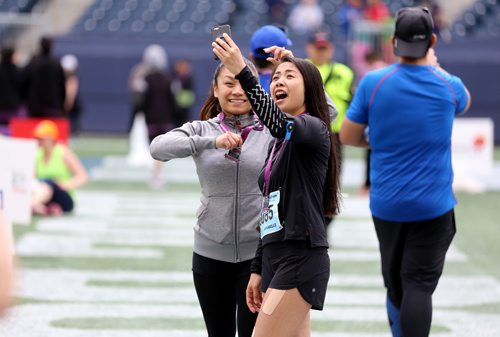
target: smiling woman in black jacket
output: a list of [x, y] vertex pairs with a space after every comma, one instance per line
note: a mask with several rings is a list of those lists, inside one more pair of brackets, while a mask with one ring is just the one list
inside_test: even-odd
[[252, 274], [247, 291], [247, 304], [252, 311], [259, 311], [254, 337], [293, 336], [310, 336], [310, 309], [322, 310], [330, 272], [327, 236], [324, 221], [324, 214], [332, 215], [338, 212], [339, 179], [338, 172], [339, 158], [333, 138], [329, 130], [330, 120], [320, 74], [313, 64], [307, 61], [291, 57], [278, 58], [283, 54], [282, 48], [273, 48], [278, 65], [272, 75], [269, 96], [259, 84], [257, 80], [245, 65], [239, 48], [226, 33], [223, 40], [219, 39], [212, 44], [214, 52], [229, 70], [236, 76], [248, 97], [254, 111], [275, 139], [259, 179], [259, 184], [264, 197], [261, 210], [260, 233], [261, 241], [251, 268]]

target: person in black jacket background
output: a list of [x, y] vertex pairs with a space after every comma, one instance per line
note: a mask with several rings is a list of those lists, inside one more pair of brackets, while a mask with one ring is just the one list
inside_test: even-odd
[[9, 133], [8, 128], [9, 120], [13, 117], [20, 116], [22, 107], [21, 88], [21, 73], [19, 68], [14, 64], [14, 49], [10, 47], [3, 47], [1, 51], [0, 72], [0, 133]]
[[[176, 103], [174, 94], [172, 90], [171, 78], [167, 71], [167, 55], [164, 48], [159, 45], [153, 44], [146, 48], [144, 54], [144, 62], [148, 70], [144, 78], [144, 83], [145, 87], [142, 98], [141, 105], [141, 110], [143, 111], [148, 131], [149, 142], [151, 143], [154, 138], [171, 130], [176, 126], [175, 121]], [[154, 161], [152, 173], [150, 180], [150, 187], [155, 188], [159, 188], [163, 186], [165, 182], [162, 176], [162, 163], [159, 161]]]
[[64, 105], [66, 97], [66, 84], [64, 71], [58, 59], [54, 58], [52, 54], [53, 40], [48, 37], [42, 37], [40, 41], [40, 53], [30, 61], [23, 71], [23, 90], [27, 105], [28, 111], [28, 115], [32, 117], [66, 117], [64, 110]]

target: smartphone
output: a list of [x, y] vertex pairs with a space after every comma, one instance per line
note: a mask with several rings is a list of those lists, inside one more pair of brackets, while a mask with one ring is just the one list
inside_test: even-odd
[[[214, 41], [218, 38], [221, 37], [222, 37], [223, 33], [225, 33], [231, 36], [231, 30], [230, 25], [226, 25], [228, 24], [219, 26], [213, 28], [211, 32], [213, 42]], [[218, 61], [218, 57], [214, 55], [214, 59]]]

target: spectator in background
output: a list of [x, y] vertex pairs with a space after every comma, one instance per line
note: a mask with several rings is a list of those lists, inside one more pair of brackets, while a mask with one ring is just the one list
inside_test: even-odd
[[[388, 65], [383, 59], [382, 55], [374, 51], [371, 51], [365, 55], [366, 69], [366, 73], [375, 70], [380, 69]], [[367, 195], [369, 194], [371, 182], [370, 177], [370, 165], [371, 151], [369, 148], [365, 150], [365, 178], [363, 184], [359, 190], [359, 194], [363, 195]]]
[[43, 215], [59, 215], [72, 211], [74, 207], [74, 203], [75, 189], [84, 185], [88, 181], [87, 172], [74, 152], [66, 146], [57, 142], [59, 133], [58, 127], [53, 121], [47, 120], [43, 120], [35, 127], [33, 135], [38, 141], [38, 149], [36, 153], [35, 164], [35, 174], [38, 181], [34, 189], [32, 199], [32, 209], [34, 214]]
[[[157, 136], [166, 133], [175, 127], [176, 101], [172, 89], [172, 84], [171, 79], [167, 71], [167, 54], [162, 46], [154, 44], [147, 47], [144, 54], [144, 62], [148, 71], [144, 79], [144, 93], [141, 106], [144, 114], [148, 132], [149, 143]], [[162, 176], [162, 163], [155, 160], [149, 183], [152, 188], [159, 188], [163, 186], [165, 182]]]
[[364, 5], [363, 0], [347, 0], [340, 8], [338, 15], [338, 20], [343, 30], [345, 38], [351, 38], [353, 34], [354, 25], [359, 21], [363, 19], [364, 14]]
[[174, 93], [177, 106], [175, 117], [175, 123], [177, 127], [182, 125], [190, 119], [190, 110], [195, 101], [195, 95], [193, 85], [192, 71], [191, 64], [188, 59], [179, 59], [174, 66], [174, 78], [172, 84], [172, 89]]
[[294, 31], [299, 34], [307, 34], [314, 31], [319, 29], [323, 24], [324, 19], [324, 15], [322, 9], [318, 4], [317, 0], [301, 0], [291, 11], [287, 21], [289, 27]]
[[320, 72], [326, 92], [333, 101], [338, 110], [338, 114], [335, 120], [332, 120], [331, 129], [337, 139], [336, 145], [341, 143], [338, 140], [338, 135], [347, 109], [352, 98], [354, 82], [354, 72], [347, 66], [334, 60], [335, 48], [329, 36], [326, 32], [319, 31], [312, 34], [306, 47], [306, 52], [310, 61], [317, 67]]
[[386, 4], [381, 0], [367, 0], [366, 6], [364, 10], [364, 18], [369, 21], [376, 22], [383, 22], [390, 18], [390, 13], [388, 8]]
[[288, 37], [284, 27], [279, 27], [272, 25], [265, 25], [255, 31], [252, 36], [250, 42], [250, 48], [251, 52], [249, 56], [250, 59], [255, 65], [258, 71], [260, 84], [268, 93], [270, 84], [272, 72], [275, 66], [268, 58], [273, 56], [272, 54], [263, 50], [273, 46], [288, 48], [293, 44]]
[[423, 7], [427, 7], [430, 11], [432, 15], [434, 23], [434, 32], [440, 41], [449, 42], [451, 38], [450, 33], [445, 20], [443, 16], [443, 12], [442, 8], [439, 3], [435, 0], [423, 0], [419, 5]]
[[7, 218], [4, 212], [2, 204], [3, 204], [2, 196], [0, 193], [0, 317], [4, 314], [6, 310], [11, 303], [13, 298], [14, 268], [13, 260], [14, 254], [12, 237], [8, 230]]
[[23, 90], [26, 100], [29, 116], [34, 117], [65, 117], [64, 104], [66, 100], [66, 91], [64, 71], [59, 61], [52, 56], [53, 40], [47, 37], [42, 37], [40, 41], [40, 53], [30, 61], [23, 71]]
[[143, 53], [141, 61], [134, 66], [132, 68], [129, 75], [128, 82], [128, 87], [132, 95], [131, 102], [131, 116], [129, 124], [129, 132], [133, 126], [136, 115], [142, 110], [143, 96], [146, 87], [145, 80], [145, 76], [150, 72], [149, 66], [145, 63], [146, 53], [146, 48]]
[[81, 103], [79, 93], [79, 79], [77, 74], [78, 66], [78, 59], [73, 54], [66, 54], [61, 59], [61, 64], [65, 73], [66, 81], [66, 99], [64, 105], [65, 114], [69, 117], [71, 131], [71, 135], [79, 133], [80, 127]]
[[406, 7], [397, 12], [392, 43], [394, 54], [402, 59], [399, 63], [366, 74], [360, 83], [341, 130], [341, 139], [344, 144], [361, 147], [370, 147], [372, 151], [371, 170], [370, 208], [379, 243], [383, 277], [387, 293], [386, 306], [393, 337], [429, 337], [432, 319], [432, 295], [437, 286], [443, 270], [446, 254], [456, 232], [454, 209], [456, 202], [452, 189], [453, 175], [451, 156], [451, 135], [455, 115], [468, 111], [470, 104], [470, 94], [460, 79], [444, 71], [437, 62], [433, 48], [437, 40], [433, 30], [432, 17], [426, 7]]
[[269, 10], [270, 21], [274, 24], [285, 25], [286, 21], [286, 10], [288, 5], [287, 0], [266, 0], [267, 6], [268, 4]]
[[3, 47], [1, 51], [0, 72], [0, 133], [10, 134], [8, 127], [10, 118], [19, 116], [22, 112], [21, 83], [21, 72], [14, 62], [14, 49], [10, 47]]

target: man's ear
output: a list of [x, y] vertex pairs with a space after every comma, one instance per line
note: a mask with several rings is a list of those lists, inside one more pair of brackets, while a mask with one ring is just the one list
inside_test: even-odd
[[394, 47], [395, 38], [393, 34], [390, 39], [391, 45]]
[[431, 48], [436, 44], [438, 40], [437, 35], [433, 33], [431, 37], [431, 41], [429, 49], [430, 48]]

